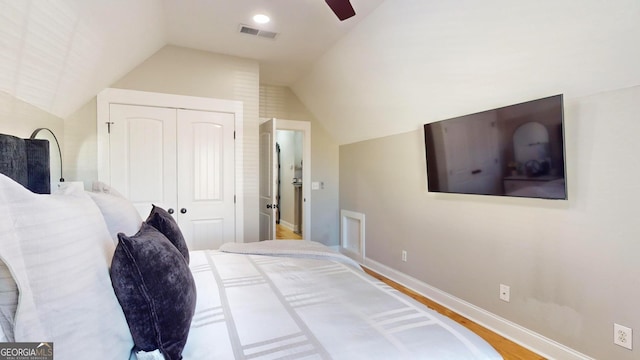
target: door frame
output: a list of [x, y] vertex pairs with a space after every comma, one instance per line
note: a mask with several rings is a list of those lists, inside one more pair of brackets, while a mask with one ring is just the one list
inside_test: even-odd
[[[303, 202], [302, 211], [302, 219], [303, 223], [302, 234], [303, 239], [312, 240], [311, 235], [311, 122], [307, 121], [292, 120], [288, 120], [276, 118], [261, 118], [260, 123], [270, 120], [274, 120], [276, 132], [279, 130], [286, 130], [299, 131], [303, 133], [303, 167], [302, 178], [303, 176], [302, 189]], [[273, 224], [275, 227], [275, 219]]]
[[235, 242], [244, 242], [244, 191], [243, 187], [244, 182], [243, 173], [244, 164], [243, 157], [243, 105], [242, 101], [187, 96], [124, 89], [106, 88], [97, 95], [97, 158], [98, 180], [110, 184], [110, 178], [109, 139], [108, 135], [110, 114], [109, 109], [110, 104], [119, 104], [207, 111], [225, 112], [234, 114], [235, 124], [235, 139], [234, 143], [235, 161], [235, 171], [234, 175], [235, 191]]

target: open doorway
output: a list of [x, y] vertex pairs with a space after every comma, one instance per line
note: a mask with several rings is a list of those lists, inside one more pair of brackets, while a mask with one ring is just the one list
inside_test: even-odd
[[310, 189], [311, 147], [311, 123], [304, 121], [283, 120], [274, 118], [261, 120], [259, 135], [260, 157], [260, 215], [260, 225], [259, 240], [302, 238], [311, 239]]
[[295, 130], [276, 130], [276, 141], [277, 183], [276, 199], [278, 205], [276, 209], [276, 239], [302, 239], [302, 219], [303, 197], [302, 193], [303, 181], [303, 169], [304, 165], [303, 156], [303, 142], [304, 132]]

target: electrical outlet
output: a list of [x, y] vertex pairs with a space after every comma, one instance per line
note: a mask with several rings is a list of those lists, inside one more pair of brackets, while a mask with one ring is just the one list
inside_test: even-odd
[[402, 261], [405, 262], [407, 261], [407, 252], [406, 250], [402, 250]]
[[618, 345], [627, 349], [632, 350], [632, 339], [633, 341], [632, 333], [632, 329], [618, 324], [614, 323], [614, 344]]
[[508, 285], [500, 284], [500, 288], [499, 297], [500, 299], [506, 302], [510, 302], [510, 288]]

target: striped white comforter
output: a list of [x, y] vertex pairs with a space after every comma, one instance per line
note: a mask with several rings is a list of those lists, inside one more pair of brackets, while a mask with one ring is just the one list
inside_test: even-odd
[[197, 285], [198, 300], [187, 344], [183, 354], [185, 360], [223, 359], [456, 359], [500, 359], [499, 354], [487, 343], [465, 328], [369, 276], [360, 269], [343, 262], [335, 261], [335, 252], [325, 261], [313, 248], [309, 258], [305, 258], [303, 250], [296, 250], [292, 257], [286, 256], [239, 254], [208, 250], [191, 252], [191, 268]]

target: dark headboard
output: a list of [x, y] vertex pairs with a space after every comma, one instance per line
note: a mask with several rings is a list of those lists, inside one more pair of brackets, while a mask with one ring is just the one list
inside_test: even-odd
[[0, 173], [4, 174], [21, 184], [34, 193], [47, 194], [51, 193], [50, 178], [50, 169], [49, 146], [48, 140], [36, 139], [24, 139], [9, 135], [4, 134], [0, 134]]

